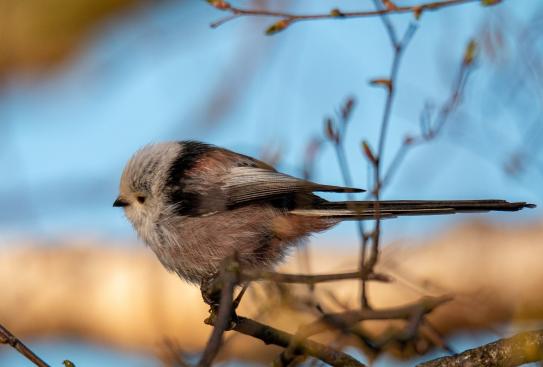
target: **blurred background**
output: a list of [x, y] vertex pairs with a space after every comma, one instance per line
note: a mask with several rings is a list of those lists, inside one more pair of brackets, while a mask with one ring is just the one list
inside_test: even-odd
[[[100, 251], [115, 251], [122, 262], [131, 253], [153, 260], [120, 211], [111, 207], [124, 164], [137, 149], [153, 141], [199, 139], [272, 162], [281, 170], [296, 176], [303, 176], [308, 146], [322, 140], [311, 170], [312, 180], [330, 184], [343, 184], [333, 147], [324, 140], [323, 120], [334, 115], [349, 96], [357, 100], [344, 144], [356, 186], [369, 189], [371, 176], [359, 145], [364, 138], [376, 146], [385, 99], [384, 89], [369, 85], [369, 80], [388, 76], [393, 53], [380, 18], [370, 18], [300, 22], [271, 37], [263, 32], [275, 19], [242, 17], [212, 30], [210, 23], [226, 15], [203, 1], [83, 0], [0, 0], [0, 263], [4, 266], [0, 302], [0, 323], [27, 339], [41, 357], [57, 366], [67, 357], [79, 366], [160, 366], [161, 360], [140, 342], [130, 343], [89, 326], [86, 334], [75, 320], [91, 319], [97, 305], [76, 300], [75, 294], [60, 302], [74, 312], [69, 322], [51, 316], [55, 303], [37, 303], [40, 291], [48, 292], [73, 275], [76, 279], [91, 261], [99, 282], [70, 284], [83, 294], [92, 287], [115, 285], [101, 307], [121, 304], [128, 308], [134, 305], [121, 297], [124, 283], [134, 287], [130, 280], [106, 277], [117, 265], [109, 260], [100, 261]], [[382, 197], [389, 199], [467, 199], [496, 198], [540, 204], [543, 195], [543, 8], [539, 0], [509, 1], [486, 8], [477, 2], [424, 13], [400, 66], [384, 161], [387, 167], [406, 136], [416, 136], [424, 129], [425, 119], [438, 113], [450, 98], [469, 40], [476, 39], [479, 52], [458, 106], [451, 112], [441, 134], [431, 142], [413, 148], [401, 163]], [[531, 245], [541, 244], [541, 208], [516, 213], [403, 219], [385, 222], [383, 233], [385, 243], [422, 241], [473, 221], [533, 234], [528, 240]], [[372, 4], [358, 1], [239, 1], [239, 6], [307, 13], [327, 12], [337, 6], [344, 10], [372, 9]], [[356, 227], [348, 222], [312, 239], [311, 246], [318, 253], [333, 248], [344, 254], [357, 253]], [[459, 351], [496, 337], [488, 331], [466, 334], [460, 329], [451, 342]], [[11, 349], [0, 348], [1, 366], [29, 365]], [[400, 35], [414, 19], [412, 14], [390, 16]], [[16, 283], [30, 272], [36, 277], [26, 287]], [[65, 273], [60, 272], [60, 257], [70, 264]], [[383, 366], [396, 364], [388, 356], [380, 361]], [[195, 325], [200, 325], [205, 313], [195, 315]], [[190, 290], [194, 302], [200, 302], [196, 291]], [[148, 324], [160, 330], [152, 316]], [[148, 316], [135, 315], [134, 324]], [[57, 248], [71, 253], [56, 256]], [[70, 247], [79, 249], [78, 257], [69, 251]], [[238, 354], [236, 364], [247, 363]], [[398, 0], [398, 6], [415, 3]], [[168, 285], [182, 281], [168, 278]], [[191, 349], [181, 340], [181, 349]], [[169, 297], [157, 292], [155, 298]]]

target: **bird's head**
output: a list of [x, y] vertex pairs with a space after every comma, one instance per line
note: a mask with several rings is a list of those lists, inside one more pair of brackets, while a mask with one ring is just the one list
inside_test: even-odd
[[173, 142], [149, 145], [136, 152], [125, 166], [120, 182], [119, 194], [113, 204], [114, 207], [123, 207], [126, 216], [138, 231], [141, 234], [142, 227], [155, 223], [164, 211], [165, 200], [164, 189], [172, 163], [179, 154], [180, 148], [180, 144]]

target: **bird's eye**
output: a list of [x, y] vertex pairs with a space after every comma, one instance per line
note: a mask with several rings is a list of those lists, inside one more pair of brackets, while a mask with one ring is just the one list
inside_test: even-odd
[[143, 196], [138, 196], [136, 197], [137, 201], [141, 204], [144, 204], [146, 198]]

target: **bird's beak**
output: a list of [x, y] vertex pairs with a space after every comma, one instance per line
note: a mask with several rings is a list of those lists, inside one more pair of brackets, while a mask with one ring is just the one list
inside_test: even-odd
[[119, 196], [114, 202], [113, 205], [113, 207], [125, 207], [129, 205], [129, 204], [126, 200]]

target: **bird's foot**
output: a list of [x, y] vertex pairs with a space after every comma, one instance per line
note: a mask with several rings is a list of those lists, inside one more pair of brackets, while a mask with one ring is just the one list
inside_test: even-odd
[[[225, 332], [231, 330], [235, 328], [239, 322], [239, 318], [235, 310], [236, 309], [232, 309], [230, 313], [229, 319], [225, 328]], [[209, 311], [210, 314], [209, 317], [204, 320], [204, 323], [209, 325], [213, 325], [214, 326], [218, 320], [219, 314], [219, 310], [218, 306], [216, 307], [211, 307]]]
[[[209, 307], [209, 317], [204, 320], [205, 323], [209, 325], [214, 325], [218, 321], [219, 311], [221, 304], [221, 288], [218, 283], [220, 278], [218, 274], [214, 274], [202, 279], [200, 287], [203, 300]], [[244, 291], [243, 290], [232, 302], [230, 306], [231, 309], [228, 324], [225, 330], [231, 330], [236, 326], [239, 320], [236, 310], [243, 295]]]
[[218, 284], [219, 276], [216, 274], [203, 278], [201, 281], [200, 288], [203, 300], [207, 304], [212, 308], [216, 307], [220, 304], [221, 292], [221, 288]]

